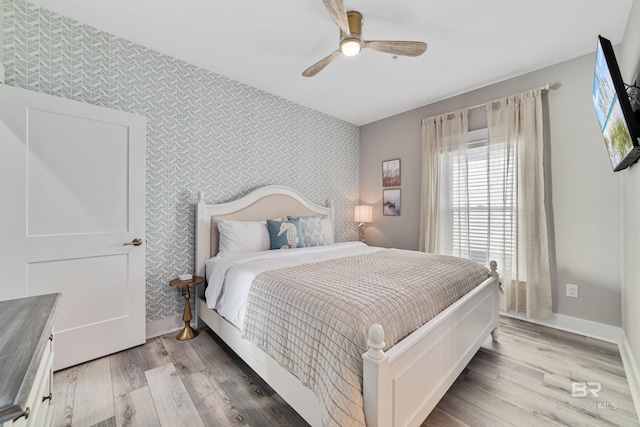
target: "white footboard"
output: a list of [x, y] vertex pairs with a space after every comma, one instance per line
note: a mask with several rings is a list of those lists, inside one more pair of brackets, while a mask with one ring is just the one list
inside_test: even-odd
[[499, 321], [499, 281], [495, 265], [492, 261], [490, 277], [478, 287], [416, 331], [386, 352], [381, 351], [384, 346], [384, 332], [380, 325], [372, 325], [369, 335], [369, 351], [363, 355], [363, 387], [365, 416], [368, 427], [390, 427], [419, 426], [433, 409], [475, 354], [489, 334], [496, 334]]

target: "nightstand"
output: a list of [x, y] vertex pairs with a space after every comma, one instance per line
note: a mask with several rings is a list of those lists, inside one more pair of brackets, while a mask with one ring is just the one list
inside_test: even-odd
[[182, 320], [185, 322], [184, 328], [175, 338], [182, 341], [191, 339], [197, 336], [199, 333], [190, 326], [190, 322], [193, 318], [190, 306], [190, 287], [204, 283], [204, 277], [197, 276], [193, 276], [193, 278], [189, 280], [185, 280], [175, 279], [170, 282], [170, 286], [177, 288], [185, 288], [185, 308]]

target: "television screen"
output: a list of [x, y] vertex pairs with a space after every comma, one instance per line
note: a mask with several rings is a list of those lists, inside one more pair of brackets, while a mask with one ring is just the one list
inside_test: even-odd
[[611, 163], [614, 171], [622, 170], [635, 162], [640, 155], [637, 138], [638, 136], [637, 127], [614, 54], [610, 41], [599, 35], [596, 56], [595, 71], [592, 96], [594, 105]]

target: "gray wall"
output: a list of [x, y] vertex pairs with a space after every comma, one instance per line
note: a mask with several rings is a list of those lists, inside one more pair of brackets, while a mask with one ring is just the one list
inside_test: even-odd
[[[622, 208], [623, 212], [622, 221], [623, 258], [622, 287], [622, 325], [635, 359], [636, 366], [640, 366], [640, 311], [637, 307], [640, 303], [640, 263], [638, 259], [640, 252], [640, 233], [638, 226], [638, 220], [640, 216], [640, 164], [637, 164], [622, 173], [621, 178], [623, 183], [622, 196]], [[640, 1], [634, 2], [620, 53], [620, 66], [624, 81], [630, 84], [640, 71]]]
[[7, 84], [53, 95], [143, 115], [148, 119], [147, 155], [147, 321], [154, 321], [180, 315], [185, 301], [168, 283], [179, 274], [194, 271], [194, 207], [198, 190], [204, 190], [208, 203], [228, 201], [257, 187], [269, 184], [290, 185], [321, 205], [331, 198], [336, 209], [336, 240], [357, 240], [357, 229], [353, 219], [353, 209], [358, 197], [358, 167], [359, 129], [355, 126], [258, 90], [51, 12], [21, 0], [4, 0], [4, 63], [6, 70]]
[[[557, 87], [545, 95], [548, 131], [546, 141], [548, 150], [547, 161], [549, 189], [547, 203], [550, 210], [550, 239], [552, 252], [553, 312], [617, 326], [621, 325], [621, 251], [620, 228], [621, 208], [620, 197], [621, 189], [620, 176], [612, 172], [591, 100], [595, 55], [588, 55], [410, 111], [361, 127], [360, 170], [360, 195], [362, 202], [374, 204], [374, 223], [367, 227], [368, 244], [413, 249], [418, 249], [421, 154], [421, 131], [419, 119], [482, 103], [549, 83]], [[397, 218], [381, 216], [381, 161], [400, 156], [402, 163], [402, 216]], [[565, 296], [565, 283], [579, 284], [579, 299], [573, 299]], [[481, 110], [474, 110], [470, 119], [470, 129], [481, 126]]]

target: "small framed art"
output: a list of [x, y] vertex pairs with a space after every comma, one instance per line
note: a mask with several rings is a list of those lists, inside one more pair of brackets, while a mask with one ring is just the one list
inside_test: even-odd
[[401, 210], [401, 189], [384, 189], [383, 192], [383, 216], [400, 216]]
[[401, 170], [400, 159], [393, 159], [391, 160], [387, 160], [382, 162], [382, 175], [383, 187], [393, 187], [401, 185]]

